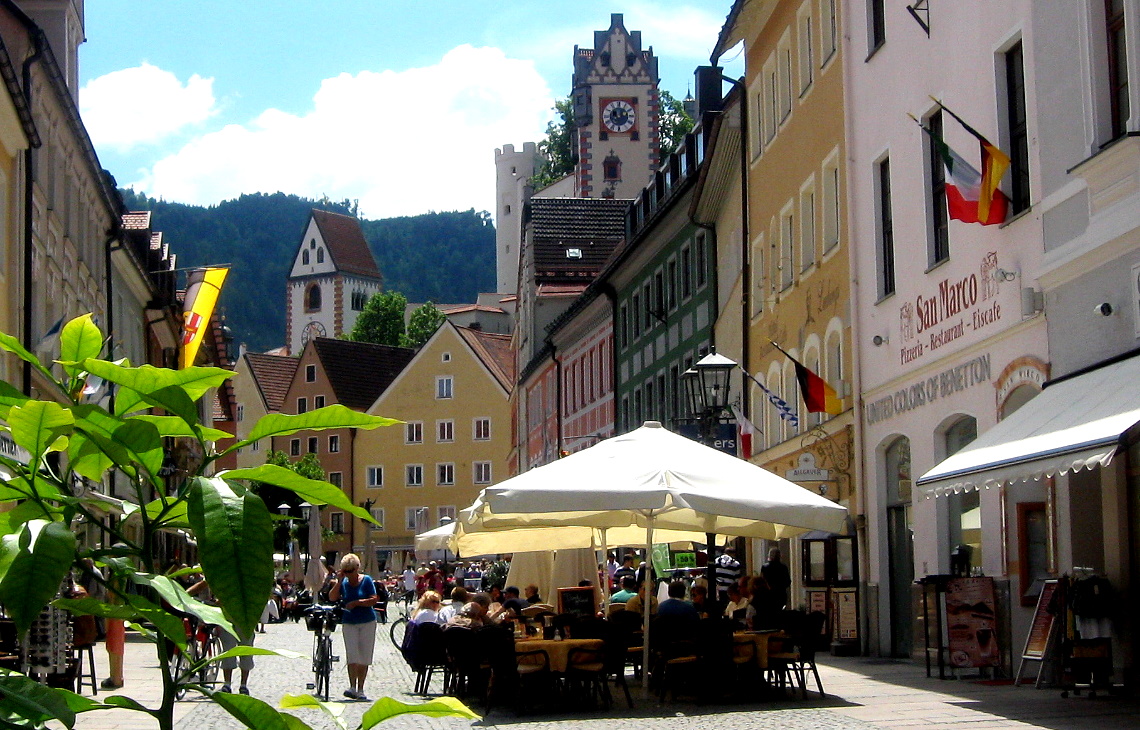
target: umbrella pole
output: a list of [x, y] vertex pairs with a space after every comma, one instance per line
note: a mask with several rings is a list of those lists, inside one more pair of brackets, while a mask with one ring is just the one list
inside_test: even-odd
[[654, 519], [651, 515], [647, 523], [646, 532], [646, 547], [645, 596], [642, 602], [643, 614], [643, 646], [642, 679], [643, 690], [648, 691], [649, 677], [649, 643], [650, 637], [649, 630], [652, 599], [654, 593], [652, 583], [652, 552]]
[[607, 528], [603, 527], [600, 529], [602, 565], [602, 570], [598, 572], [598, 581], [601, 591], [603, 616], [608, 616], [609, 600], [608, 583], [609, 583], [608, 560]]

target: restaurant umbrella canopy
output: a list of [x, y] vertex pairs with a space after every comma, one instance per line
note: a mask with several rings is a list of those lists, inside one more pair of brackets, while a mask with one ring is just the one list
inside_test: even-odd
[[[650, 554], [656, 527], [771, 539], [789, 538], [811, 530], [845, 533], [846, 508], [757, 466], [669, 431], [658, 422], [649, 421], [632, 432], [605, 440], [576, 453], [483, 489], [477, 517], [485, 527], [532, 527], [572, 525], [609, 528], [636, 525], [645, 529], [646, 555]], [[648, 666], [648, 632], [646, 637], [644, 666]], [[647, 611], [644, 630], [649, 631]]]

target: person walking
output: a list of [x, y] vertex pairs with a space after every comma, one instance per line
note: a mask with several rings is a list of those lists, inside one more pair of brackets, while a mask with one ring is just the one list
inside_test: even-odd
[[360, 572], [361, 562], [357, 555], [349, 553], [342, 558], [336, 581], [330, 590], [329, 597], [332, 602], [340, 604], [344, 610], [342, 616], [342, 632], [350, 687], [343, 693], [347, 698], [358, 700], [367, 700], [364, 690], [364, 684], [373, 656], [376, 634], [376, 616], [373, 607], [379, 598], [371, 577]]
[[769, 550], [768, 560], [761, 568], [760, 572], [767, 582], [770, 590], [770, 599], [775, 610], [782, 610], [787, 607], [789, 600], [789, 590], [791, 583], [790, 571], [786, 564], [781, 562], [781, 552], [779, 548], [774, 547]]

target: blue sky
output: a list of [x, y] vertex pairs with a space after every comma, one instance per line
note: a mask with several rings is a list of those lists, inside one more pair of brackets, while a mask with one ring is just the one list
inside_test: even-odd
[[[173, 201], [208, 205], [248, 192], [287, 192], [305, 196], [360, 199], [362, 215], [369, 219], [455, 209], [493, 210], [494, 148], [541, 139], [555, 99], [569, 94], [573, 46], [593, 47], [593, 31], [607, 29], [611, 12], [623, 13], [627, 29], [642, 31], [643, 44], [654, 48], [660, 64], [661, 88], [684, 97], [695, 67], [706, 63], [732, 0], [614, 0], [397, 3], [386, 0], [336, 0], [324, 3], [252, 0], [97, 0], [86, 3], [86, 42], [81, 48], [80, 110], [104, 166], [124, 185]], [[742, 62], [728, 64], [728, 74], [741, 75]]]

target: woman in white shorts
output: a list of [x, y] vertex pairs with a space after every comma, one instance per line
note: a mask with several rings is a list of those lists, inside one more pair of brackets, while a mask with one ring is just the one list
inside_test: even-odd
[[329, 599], [343, 607], [342, 630], [350, 686], [343, 694], [350, 699], [367, 700], [363, 689], [369, 666], [372, 661], [376, 635], [376, 616], [373, 607], [378, 599], [376, 589], [370, 576], [361, 574], [359, 556], [349, 553], [342, 557], [336, 581], [329, 592]]

